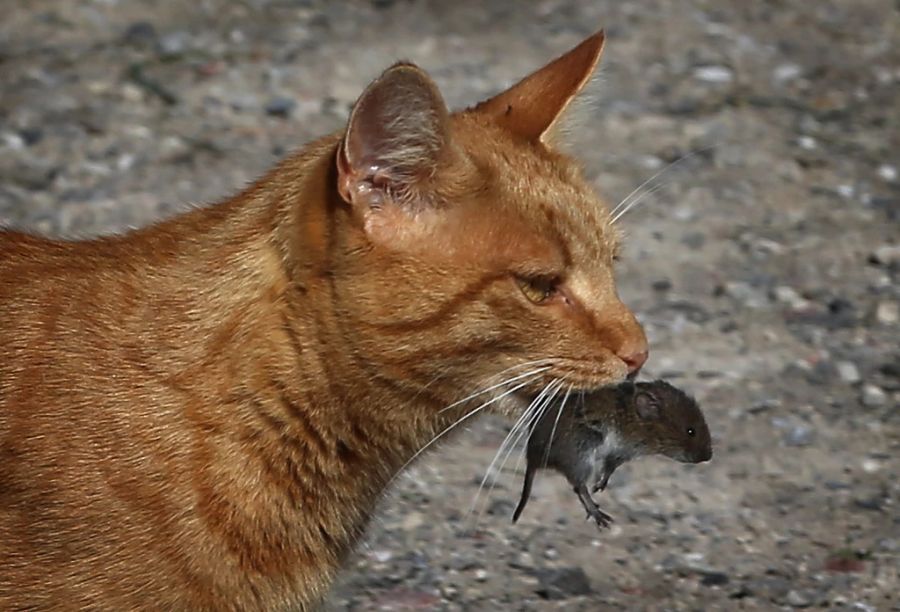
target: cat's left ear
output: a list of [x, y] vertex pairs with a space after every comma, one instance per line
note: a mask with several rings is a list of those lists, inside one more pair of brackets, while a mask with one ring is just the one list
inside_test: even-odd
[[388, 69], [367, 87], [352, 110], [346, 131], [337, 154], [338, 191], [343, 199], [351, 205], [369, 227], [372, 216], [388, 206], [395, 208], [423, 199], [448, 147], [448, 111], [437, 87], [424, 71], [412, 64], [400, 63]]
[[602, 30], [588, 38], [571, 50], [520, 81], [505, 91], [477, 105], [473, 110], [490, 116], [511, 132], [530, 141], [546, 144], [567, 107], [588, 82], [598, 63], [604, 46], [605, 36]]

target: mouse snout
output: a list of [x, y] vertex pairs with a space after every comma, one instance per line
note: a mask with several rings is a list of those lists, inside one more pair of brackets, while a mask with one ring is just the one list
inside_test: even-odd
[[712, 446], [707, 446], [706, 448], [700, 449], [695, 453], [694, 458], [694, 463], [702, 463], [711, 460], [712, 456]]

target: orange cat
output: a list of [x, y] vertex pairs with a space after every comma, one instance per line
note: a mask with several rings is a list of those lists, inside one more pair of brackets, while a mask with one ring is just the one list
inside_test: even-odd
[[551, 149], [553, 130], [565, 108], [590, 76], [603, 48], [601, 32], [508, 90], [466, 111], [450, 114], [430, 77], [412, 64], [393, 65], [363, 92], [344, 131], [315, 141], [232, 199], [123, 235], [75, 243], [0, 231], [0, 610], [59, 608], [185, 610], [307, 609], [317, 604], [360, 535], [388, 481], [419, 449], [452, 423], [484, 406], [517, 415], [550, 380], [584, 390], [620, 380], [643, 364], [648, 351], [642, 328], [616, 295], [612, 270], [618, 239], [607, 212], [571, 160]]

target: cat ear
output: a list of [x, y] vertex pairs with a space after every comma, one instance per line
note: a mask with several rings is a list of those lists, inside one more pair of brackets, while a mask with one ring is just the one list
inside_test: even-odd
[[412, 64], [400, 63], [390, 68], [368, 86], [354, 106], [337, 156], [338, 188], [341, 197], [365, 216], [391, 202], [402, 203], [417, 196], [435, 173], [446, 146], [448, 111], [437, 87], [424, 71]]
[[634, 399], [634, 403], [635, 409], [639, 417], [644, 420], [657, 420], [660, 416], [660, 409], [659, 404], [653, 396], [646, 393], [638, 393]]
[[574, 97], [578, 94], [589, 80], [599, 60], [603, 49], [605, 37], [602, 29], [565, 54], [525, 78], [505, 91], [477, 105], [473, 111], [486, 114], [514, 133], [530, 141], [546, 143], [552, 129]]

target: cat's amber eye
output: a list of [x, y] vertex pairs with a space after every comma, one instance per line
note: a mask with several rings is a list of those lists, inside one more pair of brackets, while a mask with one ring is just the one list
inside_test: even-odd
[[558, 290], [558, 280], [544, 277], [530, 278], [517, 277], [516, 282], [523, 293], [532, 303], [539, 304], [543, 304], [556, 295]]

